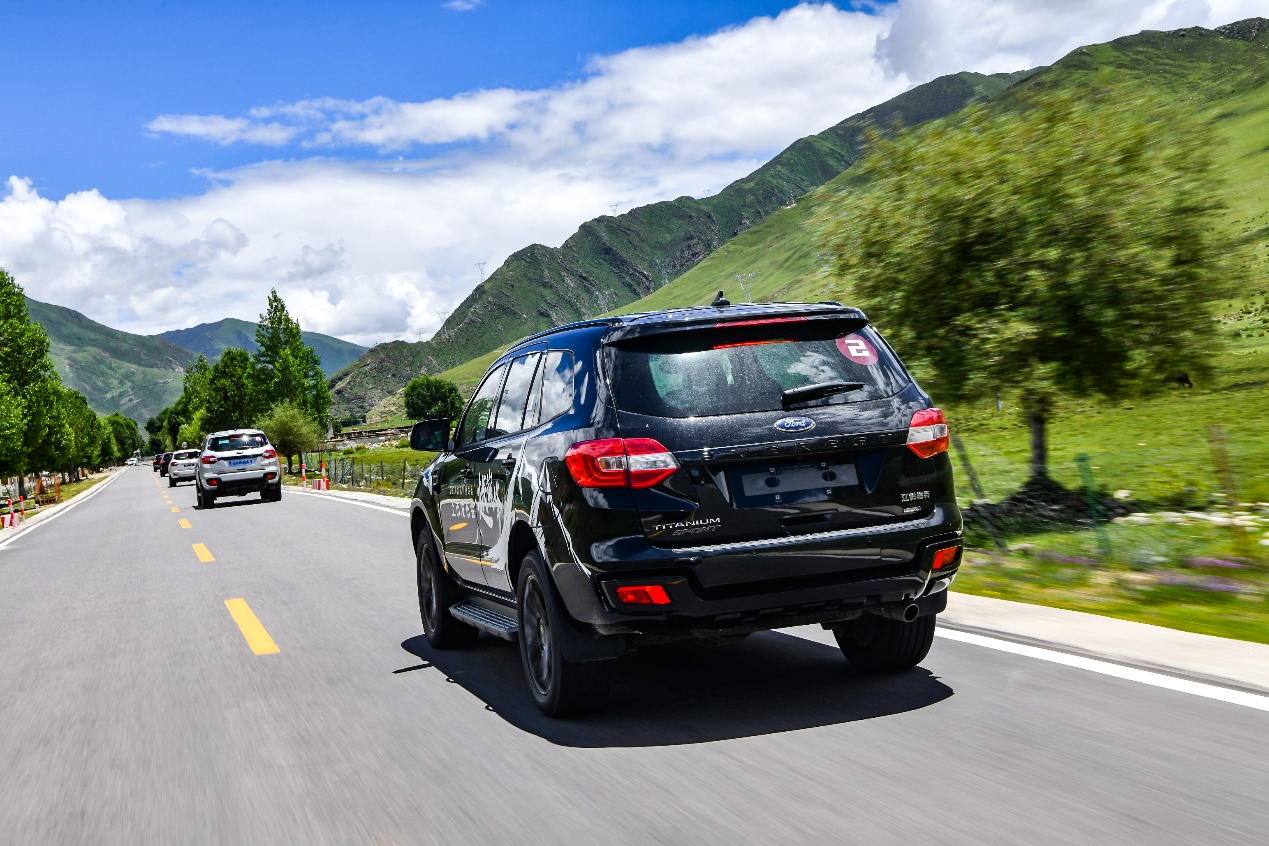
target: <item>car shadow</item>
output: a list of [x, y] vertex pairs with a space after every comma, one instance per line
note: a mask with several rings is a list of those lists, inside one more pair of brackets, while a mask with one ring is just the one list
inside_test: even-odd
[[743, 643], [713, 648], [687, 644], [642, 650], [616, 661], [612, 694], [605, 710], [569, 721], [543, 717], [528, 695], [517, 645], [483, 635], [472, 649], [437, 651], [421, 635], [403, 641], [402, 647], [425, 664], [396, 671], [429, 670], [443, 673], [447, 682], [459, 684], [509, 723], [557, 745], [582, 748], [678, 745], [749, 737], [890, 716], [937, 704], [953, 695], [953, 689], [924, 668], [887, 676], [870, 676], [852, 670], [837, 648], [777, 632], [754, 634]]
[[[227, 499], [217, 498], [216, 505], [212, 506], [213, 510], [218, 510], [224, 508], [238, 507], [261, 504], [265, 504], [265, 500], [260, 499], [258, 494], [247, 494], [241, 498]], [[195, 510], [206, 510], [206, 507], [195, 504]]]

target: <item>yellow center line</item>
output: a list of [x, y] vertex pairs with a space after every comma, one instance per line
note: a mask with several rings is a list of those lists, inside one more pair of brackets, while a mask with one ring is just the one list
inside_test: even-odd
[[179, 507], [173, 506], [170, 508], [171, 512], [178, 512], [180, 511]]
[[278, 647], [244, 599], [237, 598], [225, 600], [225, 604], [253, 653], [257, 656], [281, 652]]
[[179, 520], [179, 524], [182, 529], [188, 529], [192, 528], [192, 527], [188, 519], [183, 519], [183, 518]]
[[215, 559], [205, 545], [201, 543], [194, 543], [192, 547], [200, 561], [204, 563], [213, 562]]
[[468, 522], [461, 522], [454, 525], [449, 528], [450, 531], [457, 531], [469, 525]]

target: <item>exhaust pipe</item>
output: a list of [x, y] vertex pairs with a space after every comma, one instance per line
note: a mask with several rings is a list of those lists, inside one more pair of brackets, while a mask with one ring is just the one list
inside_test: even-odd
[[920, 614], [920, 607], [915, 603], [909, 603], [905, 605], [888, 606], [864, 609], [870, 613], [904, 622], [910, 623], [916, 620]]

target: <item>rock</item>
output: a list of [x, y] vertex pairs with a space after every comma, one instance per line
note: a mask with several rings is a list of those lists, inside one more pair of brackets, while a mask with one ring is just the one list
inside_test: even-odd
[[1131, 491], [1126, 489], [1115, 490], [1113, 494], [1114, 499], [1121, 501], [1125, 501], [1131, 499]]

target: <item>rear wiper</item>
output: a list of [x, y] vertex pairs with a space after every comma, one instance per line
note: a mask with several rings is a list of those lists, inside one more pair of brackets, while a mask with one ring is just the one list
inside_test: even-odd
[[818, 399], [841, 393], [860, 390], [865, 387], [864, 383], [835, 381], [812, 384], [783, 391], [782, 396], [782, 403], [786, 405]]

